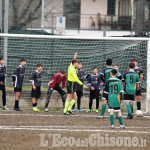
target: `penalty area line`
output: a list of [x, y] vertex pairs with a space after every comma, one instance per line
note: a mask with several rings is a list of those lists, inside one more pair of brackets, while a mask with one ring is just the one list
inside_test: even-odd
[[[48, 115], [40, 114], [0, 114], [0, 116], [24, 116], [39, 117], [57, 117], [55, 116], [60, 117], [83, 117], [92, 118], [90, 117], [94, 118], [98, 118], [98, 115], [81, 115], [83, 114], [79, 115], [68, 115], [68, 116], [61, 114], [52, 114], [50, 115], [46, 114]], [[150, 118], [150, 116], [144, 116], [142, 117], [134, 117], [137, 118]], [[107, 115], [103, 117], [105, 118], [103, 119], [108, 118], [109, 118], [109, 115]], [[123, 116], [123, 118], [126, 118], [126, 116]]]
[[38, 131], [52, 131], [63, 132], [61, 131], [70, 132], [96, 132], [111, 133], [133, 133], [146, 134], [150, 134], [150, 132], [136, 131], [122, 129], [119, 131], [113, 130], [111, 129], [112, 130], [108, 130], [92, 129], [88, 130], [90, 129], [62, 129], [58, 128], [52, 129], [45, 128], [41, 129], [36, 127], [28, 128], [30, 127], [25, 128], [27, 127], [23, 127], [7, 126], [0, 126], [0, 130], [23, 130]]

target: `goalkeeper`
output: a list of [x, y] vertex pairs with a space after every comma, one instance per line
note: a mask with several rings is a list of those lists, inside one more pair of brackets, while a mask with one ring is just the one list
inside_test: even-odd
[[[66, 70], [62, 69], [57, 73], [53, 76], [53, 78], [49, 81], [48, 86], [49, 84], [49, 89], [48, 89], [46, 101], [45, 106], [45, 111], [48, 112], [48, 106], [50, 99], [51, 95], [53, 91], [54, 90], [58, 91], [62, 98], [63, 108], [65, 104], [66, 92], [64, 90], [66, 82], [66, 76], [65, 71]], [[60, 85], [62, 81], [62, 87], [61, 89]]]
[[[78, 65], [78, 60], [76, 59], [77, 57], [77, 53], [75, 53], [74, 58], [71, 63], [69, 67], [68, 68], [68, 75], [67, 90], [67, 97], [64, 110], [64, 115], [68, 115], [73, 114], [72, 111], [72, 106], [76, 103], [77, 99], [77, 95], [75, 91], [75, 82], [76, 82], [81, 85], [83, 85], [83, 83], [79, 80], [77, 76], [75, 67], [79, 66]], [[86, 88], [85, 84], [83, 87], [84, 88]]]

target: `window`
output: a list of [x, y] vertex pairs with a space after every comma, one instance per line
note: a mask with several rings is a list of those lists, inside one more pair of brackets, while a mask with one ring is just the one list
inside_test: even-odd
[[115, 0], [107, 0], [107, 15], [115, 15]]
[[131, 16], [131, 5], [130, 0], [120, 0], [119, 3], [119, 15], [122, 16]]

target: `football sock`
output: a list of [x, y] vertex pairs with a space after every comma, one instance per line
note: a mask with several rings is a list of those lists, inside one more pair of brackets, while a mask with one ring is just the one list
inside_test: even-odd
[[133, 114], [133, 104], [130, 104], [131, 110]]
[[69, 108], [68, 106], [68, 111], [72, 111], [72, 107], [76, 102], [77, 101], [73, 99], [70, 103]]
[[101, 116], [105, 116], [104, 115], [106, 108], [107, 104], [102, 104], [101, 115]]
[[15, 108], [18, 108], [19, 106], [19, 100], [15, 100]]
[[126, 108], [129, 116], [130, 114], [131, 116], [132, 112], [131, 107], [129, 103], [126, 104]]
[[64, 111], [64, 113], [68, 113], [67, 112], [70, 102], [69, 101], [66, 101]]
[[114, 115], [110, 115], [110, 121], [111, 125], [114, 125]]
[[123, 125], [123, 120], [122, 116], [119, 116], [118, 118], [120, 125]]
[[37, 105], [37, 103], [35, 103], [35, 108]]
[[137, 110], [141, 110], [141, 102], [137, 102]]
[[36, 107], [36, 103], [32, 104], [34, 106], [32, 107]]

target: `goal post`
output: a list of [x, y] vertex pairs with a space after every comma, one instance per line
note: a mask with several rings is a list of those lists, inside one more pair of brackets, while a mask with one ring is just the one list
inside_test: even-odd
[[[99, 69], [99, 73], [105, 65], [105, 60], [108, 58], [112, 58], [114, 63], [119, 64], [119, 70], [123, 75], [127, 70], [130, 59], [135, 58], [138, 60], [139, 66], [143, 69], [144, 75], [144, 79], [142, 85], [143, 91], [147, 90], [144, 94], [144, 100], [142, 105], [145, 112], [150, 112], [150, 40], [147, 38], [118, 37], [89, 37], [67, 36], [41, 35], [16, 34], [6, 34], [0, 33], [0, 50], [1, 50], [0, 54], [7, 57], [6, 61], [7, 67], [7, 86], [11, 85], [12, 80], [11, 76], [19, 62], [20, 58], [25, 57], [27, 60], [26, 70], [24, 82], [23, 86], [30, 86], [29, 79], [32, 73], [36, 68], [36, 63], [41, 63], [43, 66], [43, 77], [42, 82], [43, 82], [42, 86], [47, 86], [49, 79], [62, 68], [66, 70], [66, 73], [69, 65], [73, 57], [75, 52], [77, 52], [79, 61], [83, 61], [83, 67], [86, 73], [92, 73], [92, 68], [96, 65]], [[8, 39], [7, 46], [5, 44], [4, 39], [6, 38]], [[5, 47], [7, 47], [7, 53], [6, 55]]]
[[147, 113], [150, 112], [150, 40], [148, 40], [147, 49], [147, 83], [146, 96], [146, 111]]

